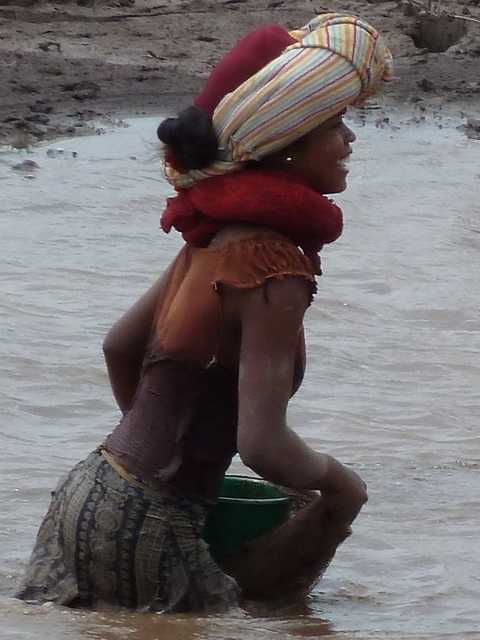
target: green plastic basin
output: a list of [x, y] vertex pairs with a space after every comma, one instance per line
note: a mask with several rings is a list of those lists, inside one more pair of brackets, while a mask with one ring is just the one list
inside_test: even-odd
[[235, 475], [227, 475], [224, 479], [223, 487], [218, 498], [218, 502], [207, 518], [204, 534], [204, 538], [209, 545], [213, 556], [218, 557], [237, 550], [246, 542], [258, 537], [284, 522], [288, 519], [290, 510], [290, 498], [276, 487], [270, 483], [261, 479]]

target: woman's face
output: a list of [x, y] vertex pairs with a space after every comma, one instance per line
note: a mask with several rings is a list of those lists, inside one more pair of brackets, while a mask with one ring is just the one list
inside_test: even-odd
[[356, 138], [352, 130], [343, 122], [344, 111], [325, 122], [300, 140], [283, 151], [284, 159], [290, 170], [305, 179], [316, 191], [326, 194], [338, 193], [344, 191], [347, 186], [346, 179], [349, 171], [346, 164], [351, 153], [351, 144]]

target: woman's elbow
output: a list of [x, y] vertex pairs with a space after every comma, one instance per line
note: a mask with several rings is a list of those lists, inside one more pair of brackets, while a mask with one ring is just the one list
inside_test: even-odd
[[106, 334], [103, 341], [102, 346], [103, 353], [106, 355], [113, 352], [115, 348], [115, 342], [112, 335], [112, 329], [110, 329]]
[[118, 344], [114, 341], [107, 335], [102, 344], [102, 350], [104, 359], [106, 364], [109, 369], [118, 369], [119, 366], [123, 366], [127, 363], [131, 361], [127, 354], [120, 349], [119, 348]]
[[102, 344], [102, 350], [105, 361], [108, 363], [114, 360], [116, 355], [116, 350], [114, 346], [107, 335]]
[[267, 452], [264, 443], [259, 442], [257, 439], [247, 438], [239, 438], [237, 441], [238, 454], [243, 464], [262, 477], [268, 472], [268, 467]]
[[104, 355], [106, 359], [116, 359], [120, 357], [125, 357], [128, 353], [125, 345], [123, 345], [114, 331], [110, 330], [106, 335], [103, 341], [102, 346], [102, 350]]

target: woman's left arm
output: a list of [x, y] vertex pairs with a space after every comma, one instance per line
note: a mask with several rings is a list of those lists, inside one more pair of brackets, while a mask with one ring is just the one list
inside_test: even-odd
[[168, 269], [136, 303], [114, 324], [105, 337], [103, 344], [103, 350], [112, 391], [120, 410], [124, 413], [130, 408], [139, 382], [144, 355], [151, 333], [155, 310], [162, 295], [170, 269]]

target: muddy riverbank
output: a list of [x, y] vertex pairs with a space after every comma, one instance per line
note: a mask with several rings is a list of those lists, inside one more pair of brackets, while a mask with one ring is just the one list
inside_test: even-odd
[[81, 134], [103, 119], [108, 122], [119, 116], [177, 110], [187, 104], [219, 57], [240, 37], [258, 25], [275, 22], [291, 27], [302, 25], [317, 12], [334, 11], [354, 13], [370, 19], [384, 34], [395, 56], [398, 80], [388, 89], [380, 104], [411, 102], [429, 109], [458, 104], [473, 117], [480, 108], [480, 22], [479, 0], [446, 3], [450, 13], [464, 17], [455, 43], [444, 52], [432, 52], [414, 35], [419, 13], [417, 3], [352, 0], [332, 0], [328, 3], [304, 0], [172, 0], [162, 2], [147, 0], [65, 0], [58, 2], [43, 0], [0, 0], [0, 53], [3, 63], [0, 67], [0, 142], [22, 147], [44, 139]]

